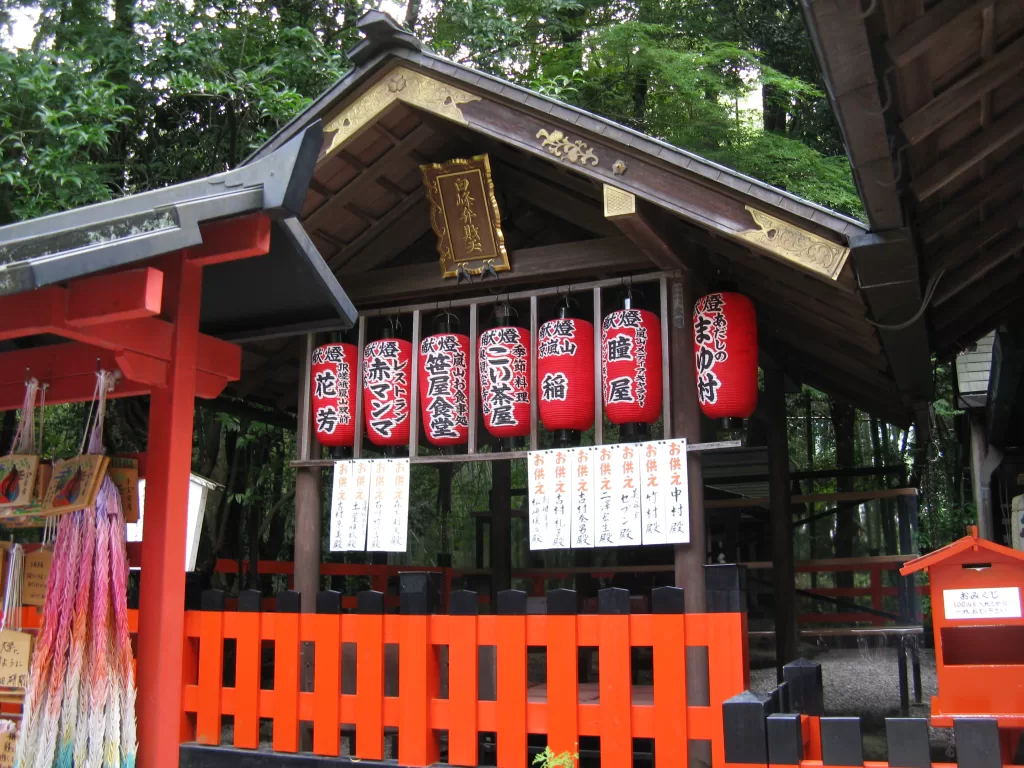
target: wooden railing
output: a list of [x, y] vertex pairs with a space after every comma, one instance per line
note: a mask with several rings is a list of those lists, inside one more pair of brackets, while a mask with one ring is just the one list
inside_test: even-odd
[[[203, 610], [186, 613], [185, 709], [189, 738], [206, 745], [221, 745], [223, 717], [233, 717], [233, 746], [252, 749], [260, 746], [259, 721], [272, 721], [272, 746], [275, 752], [294, 753], [300, 749], [300, 722], [312, 722], [312, 751], [319, 756], [339, 756], [341, 729], [354, 727], [355, 758], [382, 760], [385, 730], [398, 730], [397, 758], [400, 765], [425, 766], [440, 760], [440, 731], [447, 731], [448, 764], [477, 766], [480, 733], [497, 733], [497, 764], [509, 768], [525, 768], [528, 760], [527, 734], [543, 734], [554, 751], [577, 750], [580, 737], [598, 736], [604, 765], [632, 765], [633, 738], [652, 738], [658, 766], [687, 766], [689, 739], [710, 740], [715, 765], [724, 764], [723, 702], [748, 687], [746, 616], [738, 613], [684, 615], [681, 590], [669, 586], [653, 592], [653, 614], [629, 615], [629, 593], [620, 589], [602, 590], [599, 615], [576, 615], [576, 593], [559, 589], [548, 594], [547, 615], [526, 615], [526, 592], [499, 592], [495, 615], [477, 615], [477, 594], [460, 591], [452, 593], [449, 615], [427, 615], [431, 597], [402, 587], [402, 614], [385, 614], [380, 592], [361, 592], [356, 613], [340, 613], [342, 602], [338, 592], [319, 593], [317, 614], [299, 614], [296, 592], [278, 594], [276, 613], [261, 613], [259, 594], [240, 598], [240, 611], [224, 611], [221, 593], [205, 593]], [[686, 648], [706, 647], [709, 661], [708, 700], [688, 703]], [[653, 685], [634, 685], [631, 676], [631, 651], [639, 646], [653, 649]], [[479, 648], [494, 646], [496, 683], [495, 700], [481, 698]], [[598, 683], [578, 683], [578, 651], [598, 648]], [[385, 694], [385, 645], [398, 645], [398, 695]], [[356, 647], [355, 693], [343, 692], [343, 643]], [[530, 681], [527, 650], [546, 654], [546, 682]], [[260, 681], [263, 644], [273, 645], [273, 682]], [[233, 686], [225, 687], [225, 640], [234, 640]], [[302, 643], [312, 643], [311, 674], [303, 680]], [[441, 664], [439, 646], [447, 646], [450, 665]]]

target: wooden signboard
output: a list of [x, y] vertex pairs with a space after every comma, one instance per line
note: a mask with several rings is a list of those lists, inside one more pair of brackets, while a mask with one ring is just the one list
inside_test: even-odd
[[16, 725], [10, 721], [0, 721], [0, 768], [13, 768], [17, 733]]
[[45, 604], [47, 584], [52, 566], [53, 552], [45, 547], [25, 555], [24, 564], [24, 581], [22, 593], [22, 604], [41, 607]]
[[122, 457], [111, 457], [108, 471], [109, 475], [118, 489], [121, 501], [124, 518], [126, 523], [137, 523], [139, 518], [139, 477], [138, 460]]
[[4, 509], [19, 506], [26, 506], [32, 502], [35, 480], [40, 457], [32, 455], [8, 455], [0, 458], [0, 509]]
[[420, 166], [431, 208], [431, 224], [437, 237], [443, 278], [455, 277], [461, 274], [479, 275], [486, 270], [505, 271], [510, 268], [501, 228], [500, 215], [493, 186], [488, 156], [484, 154], [467, 159], [454, 159], [445, 163]]
[[4, 688], [24, 689], [28, 681], [32, 642], [32, 636], [26, 633], [5, 629], [0, 631], [0, 685]]
[[40, 514], [47, 515], [62, 514], [87, 508], [93, 505], [104, 473], [109, 462], [109, 458], [98, 455], [81, 455], [66, 461], [58, 462], [54, 467], [53, 476], [48, 487]]

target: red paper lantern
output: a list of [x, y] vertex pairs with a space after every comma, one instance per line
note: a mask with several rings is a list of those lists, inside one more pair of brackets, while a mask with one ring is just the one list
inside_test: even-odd
[[545, 429], [587, 431], [594, 424], [594, 330], [592, 324], [584, 320], [568, 317], [560, 317], [544, 323], [539, 329], [538, 356], [539, 414]]
[[408, 444], [410, 431], [409, 375], [412, 355], [411, 342], [402, 339], [386, 338], [366, 344], [363, 357], [363, 398], [366, 430], [370, 441], [377, 446], [396, 446]]
[[662, 396], [662, 366], [661, 329], [659, 317], [648, 311], [629, 307], [611, 313], [604, 318], [602, 325], [602, 374], [604, 407], [609, 420], [616, 425], [655, 422], [661, 414]]
[[354, 365], [357, 359], [357, 349], [354, 345], [345, 343], [334, 343], [317, 347], [312, 355], [311, 378], [312, 414], [315, 434], [321, 445], [329, 447], [350, 447], [354, 444], [355, 424], [354, 414], [355, 390]]
[[742, 294], [729, 292], [707, 294], [696, 302], [694, 310], [694, 337], [698, 398], [702, 410], [709, 418], [749, 418], [756, 408], [758, 389], [758, 356], [756, 315], [752, 301]]
[[440, 333], [421, 339], [419, 364], [420, 370], [419, 392], [424, 429], [428, 441], [437, 446], [465, 444], [468, 439], [469, 413], [468, 404], [468, 375], [469, 339], [465, 335], [452, 333]]
[[530, 364], [529, 355], [530, 335], [528, 330], [514, 326], [501, 326], [483, 332], [480, 338], [479, 351], [479, 369], [482, 412], [486, 429], [494, 436], [502, 438], [523, 437], [530, 433]]

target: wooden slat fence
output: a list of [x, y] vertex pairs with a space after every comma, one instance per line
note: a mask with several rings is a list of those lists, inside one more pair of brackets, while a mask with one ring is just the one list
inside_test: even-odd
[[[403, 576], [400, 614], [385, 614], [380, 592], [361, 592], [355, 613], [342, 613], [339, 593], [319, 593], [316, 614], [299, 614], [296, 592], [278, 594], [276, 613], [261, 613], [259, 595], [240, 597], [238, 612], [224, 611], [221, 593], [205, 593], [203, 610], [186, 613], [185, 740], [220, 746], [225, 715], [234, 718], [233, 746], [254, 749], [260, 745], [260, 721], [271, 721], [273, 750], [288, 753], [299, 751], [301, 722], [312, 723], [312, 752], [324, 756], [339, 756], [341, 734], [354, 735], [354, 756], [369, 760], [383, 759], [385, 730], [397, 729], [397, 758], [399, 765], [426, 766], [441, 758], [440, 731], [447, 731], [448, 764], [476, 766], [480, 733], [496, 733], [497, 764], [509, 768], [526, 768], [528, 734], [543, 734], [556, 752], [577, 750], [581, 736], [599, 736], [603, 765], [631, 765], [634, 738], [652, 739], [658, 768], [688, 765], [689, 739], [710, 740], [715, 766], [724, 764], [723, 702], [746, 689], [748, 682], [746, 615], [741, 613], [683, 614], [682, 590], [669, 586], [654, 591], [651, 614], [629, 614], [629, 593], [620, 589], [602, 590], [599, 615], [577, 615], [577, 593], [565, 589], [548, 592], [548, 615], [526, 615], [526, 592], [499, 592], [495, 615], [479, 615], [476, 594], [459, 590], [451, 595], [449, 615], [432, 615], [438, 604], [426, 576], [409, 590]], [[708, 649], [710, 701], [687, 702], [686, 648]], [[481, 700], [479, 648], [493, 645], [496, 657], [496, 700]], [[653, 649], [653, 685], [635, 685], [631, 672], [631, 651], [637, 647]], [[579, 648], [598, 648], [598, 683], [578, 683], [577, 662]], [[385, 648], [398, 646], [398, 695], [385, 695]], [[344, 693], [342, 647], [351, 642], [356, 650], [354, 693]], [[531, 683], [528, 668], [529, 651], [546, 652], [546, 681]], [[224, 687], [225, 640], [234, 640], [234, 686]], [[260, 681], [263, 644], [273, 647], [273, 681]], [[305, 686], [300, 659], [304, 644], [311, 644], [312, 671]], [[448, 646], [448, 665], [441, 664], [441, 646]]]

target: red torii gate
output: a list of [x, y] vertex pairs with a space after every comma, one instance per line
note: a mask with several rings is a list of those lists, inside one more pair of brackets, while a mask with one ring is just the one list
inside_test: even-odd
[[[204, 269], [244, 259], [305, 258], [314, 269], [286, 266], [286, 274], [294, 273], [298, 295], [323, 299], [320, 312], [350, 325], [356, 312], [296, 221], [321, 146], [322, 130], [318, 123], [264, 161], [199, 181], [0, 228], [0, 324], [0, 343], [20, 340], [33, 346], [0, 353], [0, 410], [20, 408], [23, 399], [26, 373], [48, 384], [47, 404], [91, 400], [98, 369], [120, 370], [122, 377], [111, 397], [150, 395], [145, 537], [143, 542], [137, 666], [138, 765], [142, 768], [177, 767], [183, 715], [181, 703], [184, 626], [186, 520], [195, 397], [214, 398], [241, 375], [241, 346], [200, 332]], [[126, 224], [127, 237], [106, 237], [119, 223], [137, 220], [140, 208], [163, 216], [172, 208], [175, 226], [140, 232]], [[275, 300], [289, 293], [289, 286], [264, 280], [263, 323], [273, 314]], [[259, 270], [239, 271], [238, 279], [258, 289]], [[62, 250], [61, 242], [85, 243]], [[305, 315], [285, 320], [309, 321]], [[275, 326], [290, 325], [278, 317]]]

